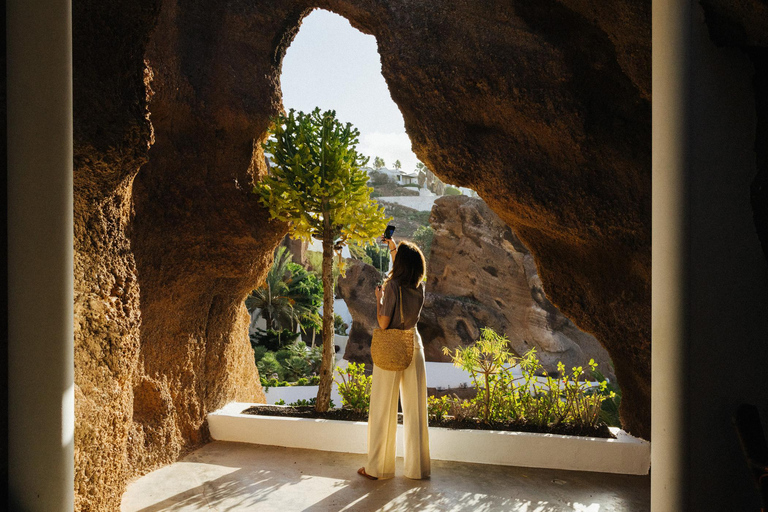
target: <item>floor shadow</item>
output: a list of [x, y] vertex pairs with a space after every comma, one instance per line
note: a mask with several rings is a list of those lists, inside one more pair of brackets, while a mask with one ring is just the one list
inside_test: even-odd
[[[234, 511], [238, 510], [319, 512], [324, 511], [422, 510], [479, 511], [503, 510], [533, 512], [583, 511], [588, 512], [640, 512], [650, 510], [650, 483], [647, 477], [547, 470], [433, 461], [433, 473], [430, 479], [416, 481], [399, 476], [389, 480], [371, 481], [356, 475], [356, 469], [365, 463], [365, 457], [360, 455], [227, 443], [212, 443], [177, 463], [145, 476], [130, 485], [123, 501], [122, 512], [148, 512], [194, 510]], [[398, 459], [396, 473], [402, 476], [402, 460]]]

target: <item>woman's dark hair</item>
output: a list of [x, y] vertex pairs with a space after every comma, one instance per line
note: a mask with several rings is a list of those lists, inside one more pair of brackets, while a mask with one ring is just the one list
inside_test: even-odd
[[426, 263], [422, 252], [416, 245], [410, 242], [405, 241], [398, 243], [397, 252], [393, 263], [393, 267], [386, 281], [395, 280], [401, 285], [408, 286], [417, 287], [426, 274]]

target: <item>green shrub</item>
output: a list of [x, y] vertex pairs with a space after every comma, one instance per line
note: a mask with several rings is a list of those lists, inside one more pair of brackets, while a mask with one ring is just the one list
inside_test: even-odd
[[371, 385], [372, 377], [365, 375], [365, 363], [358, 364], [350, 362], [346, 369], [336, 368], [341, 381], [337, 381], [339, 393], [342, 400], [342, 407], [349, 409], [357, 413], [363, 414], [367, 414], [370, 406]]
[[290, 381], [296, 381], [308, 375], [311, 370], [310, 364], [305, 357], [295, 355], [291, 355], [283, 364], [285, 371], [286, 379]]
[[307, 378], [303, 377], [301, 378], [299, 378], [296, 384], [298, 386], [307, 386], [309, 382], [309, 381]]
[[313, 375], [309, 380], [310, 385], [319, 385], [320, 380], [320, 376], [318, 375]]
[[[313, 397], [308, 400], [306, 399], [300, 399], [294, 402], [289, 403], [288, 405], [294, 407], [306, 407], [315, 406], [316, 402], [316, 397]], [[329, 407], [332, 409], [335, 408], [335, 403], [331, 399]]]
[[294, 332], [289, 329], [285, 329], [278, 331], [271, 329], [256, 329], [256, 331], [250, 335], [251, 344], [254, 348], [257, 346], [264, 346], [267, 350], [276, 351], [293, 342], [298, 338], [299, 333]]
[[347, 334], [348, 324], [345, 323], [340, 315], [336, 314], [334, 316], [334, 330], [335, 334], [342, 336], [346, 336]]
[[[584, 374], [583, 367], [574, 367], [570, 374], [566, 373], [564, 365], [558, 362], [558, 378], [546, 374], [546, 384], [540, 384], [535, 376], [542, 372], [542, 367], [533, 348], [522, 357], [515, 357], [508, 347], [508, 339], [485, 327], [481, 332], [481, 339], [471, 346], [456, 349], [453, 355], [447, 348], [443, 351], [452, 357], [454, 364], [468, 372], [477, 390], [477, 396], [471, 401], [453, 401], [451, 415], [467, 418], [472, 413], [485, 422], [496, 421], [523, 420], [539, 426], [554, 426], [564, 422], [582, 427], [594, 427], [598, 422], [602, 404], [606, 399], [615, 399], [615, 392], [608, 390], [606, 380], [594, 389], [589, 383], [580, 380]], [[511, 371], [513, 366], [519, 367], [523, 376], [515, 379]], [[593, 375], [596, 371], [597, 364], [592, 359], [588, 364]]]
[[434, 236], [434, 229], [430, 226], [421, 225], [415, 232], [412, 238], [413, 242], [419, 246], [426, 258], [428, 258], [431, 250], [431, 246]]
[[284, 399], [280, 399], [276, 401], [274, 405], [285, 405], [285, 403]]
[[453, 187], [449, 185], [445, 187], [444, 195], [448, 196], [461, 195], [462, 195], [462, 192], [457, 188]]
[[447, 395], [440, 398], [437, 398], [433, 396], [429, 396], [427, 401], [428, 411], [428, 417], [430, 420], [441, 421], [447, 413], [448, 414], [451, 408], [451, 401]]
[[258, 363], [263, 357], [266, 353], [267, 352], [267, 348], [263, 346], [257, 346], [253, 348], [254, 352], [254, 353], [255, 364], [259, 364]]
[[276, 381], [284, 379], [284, 369], [275, 357], [275, 353], [267, 351], [257, 365], [258, 370], [260, 375], [264, 376], [266, 378], [270, 379], [270, 386], [276, 386], [277, 384], [271, 384], [272, 380]]
[[281, 365], [281, 366], [285, 367], [285, 362], [293, 355], [288, 348], [283, 348], [275, 352], [275, 358]]

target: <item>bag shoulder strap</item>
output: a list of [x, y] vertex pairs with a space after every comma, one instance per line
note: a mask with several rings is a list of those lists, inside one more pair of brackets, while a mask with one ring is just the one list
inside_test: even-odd
[[402, 298], [402, 287], [398, 285], [399, 295], [399, 301], [401, 320], [401, 326], [405, 327], [404, 326], [405, 322], [404, 321], [403, 311]]

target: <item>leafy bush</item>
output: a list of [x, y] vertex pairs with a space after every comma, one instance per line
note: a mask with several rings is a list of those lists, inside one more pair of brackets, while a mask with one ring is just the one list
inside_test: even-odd
[[345, 370], [337, 367], [337, 371], [341, 381], [337, 381], [339, 393], [342, 400], [342, 407], [349, 409], [357, 413], [363, 414], [367, 414], [370, 406], [370, 401], [372, 377], [365, 375], [365, 363], [358, 364], [350, 362]]
[[266, 352], [257, 365], [258, 370], [260, 375], [271, 380], [269, 386], [277, 386], [277, 383], [272, 384], [273, 381], [283, 380], [285, 371], [281, 364], [277, 360], [273, 352]]
[[334, 330], [335, 334], [342, 336], [346, 336], [347, 334], [348, 324], [345, 323], [340, 315], [334, 313]]
[[254, 354], [255, 364], [259, 364], [258, 363], [263, 357], [266, 353], [268, 349], [264, 346], [255, 346], [254, 348], [253, 346]]
[[292, 352], [287, 348], [283, 348], [275, 352], [275, 359], [282, 365], [280, 366], [285, 366], [285, 362], [292, 356]]
[[614, 383], [607, 382], [606, 377], [597, 369], [592, 372], [597, 382], [606, 382], [606, 387], [608, 391], [614, 393], [603, 401], [599, 415], [601, 421], [612, 427], [621, 427], [619, 411], [622, 396], [620, 388]]
[[386, 272], [389, 268], [389, 250], [387, 246], [383, 247], [377, 244], [373, 245], [369, 245], [364, 247], [365, 255], [371, 260], [371, 264], [381, 272]]
[[302, 377], [301, 379], [300, 377], [296, 383], [297, 386], [307, 386], [309, 383], [309, 379], [305, 378], [307, 377]]
[[449, 185], [445, 187], [444, 195], [449, 196], [459, 195], [463, 195], [461, 191], [457, 188]]
[[309, 380], [310, 385], [318, 385], [320, 380], [320, 376], [318, 375], [313, 375]]
[[[300, 399], [294, 402], [289, 403], [288, 405], [294, 407], [306, 407], [315, 406], [316, 402], [316, 397], [308, 399]], [[331, 409], [336, 407], [334, 403], [331, 399], [329, 406]]]
[[275, 405], [285, 405], [285, 403], [284, 399], [280, 399], [275, 402]]
[[428, 417], [430, 420], [441, 421], [445, 415], [449, 413], [451, 408], [451, 401], [447, 395], [440, 398], [437, 398], [433, 396], [429, 396], [427, 401], [428, 413]]
[[403, 187], [420, 188], [421, 188], [418, 184], [414, 183], [409, 183], [405, 184], [400, 185]]
[[269, 329], [256, 329], [256, 331], [250, 335], [250, 339], [252, 347], [263, 346], [270, 351], [277, 351], [291, 343], [298, 338], [299, 334], [288, 329], [284, 329], [280, 331]]
[[419, 246], [426, 258], [428, 258], [431, 250], [431, 246], [434, 236], [434, 229], [430, 226], [420, 226], [414, 234], [412, 238], [413, 242]]
[[[570, 374], [566, 373], [564, 364], [558, 363], [558, 378], [546, 374], [546, 385], [540, 384], [535, 376], [543, 371], [533, 348], [522, 357], [516, 357], [509, 351], [507, 337], [498, 334], [491, 329], [481, 329], [481, 339], [469, 347], [456, 349], [453, 355], [446, 347], [443, 352], [452, 357], [455, 366], [462, 368], [469, 373], [477, 390], [477, 396], [471, 401], [453, 401], [451, 413], [458, 418], [468, 418], [472, 413], [485, 422], [496, 421], [525, 420], [530, 423], [541, 426], [555, 426], [561, 423], [568, 423], [587, 428], [597, 425], [602, 404], [606, 399], [615, 399], [615, 392], [608, 390], [606, 381], [601, 382], [595, 389], [588, 383], [580, 380], [584, 374], [583, 367], [574, 367]], [[513, 366], [519, 367], [523, 376], [515, 379], [511, 371]], [[589, 365], [590, 371], [594, 374], [598, 365], [591, 359]]]
[[311, 370], [310, 364], [304, 357], [292, 355], [282, 364], [285, 370], [286, 379], [290, 381], [296, 381], [302, 378], [306, 380], [305, 376], [308, 375]]

